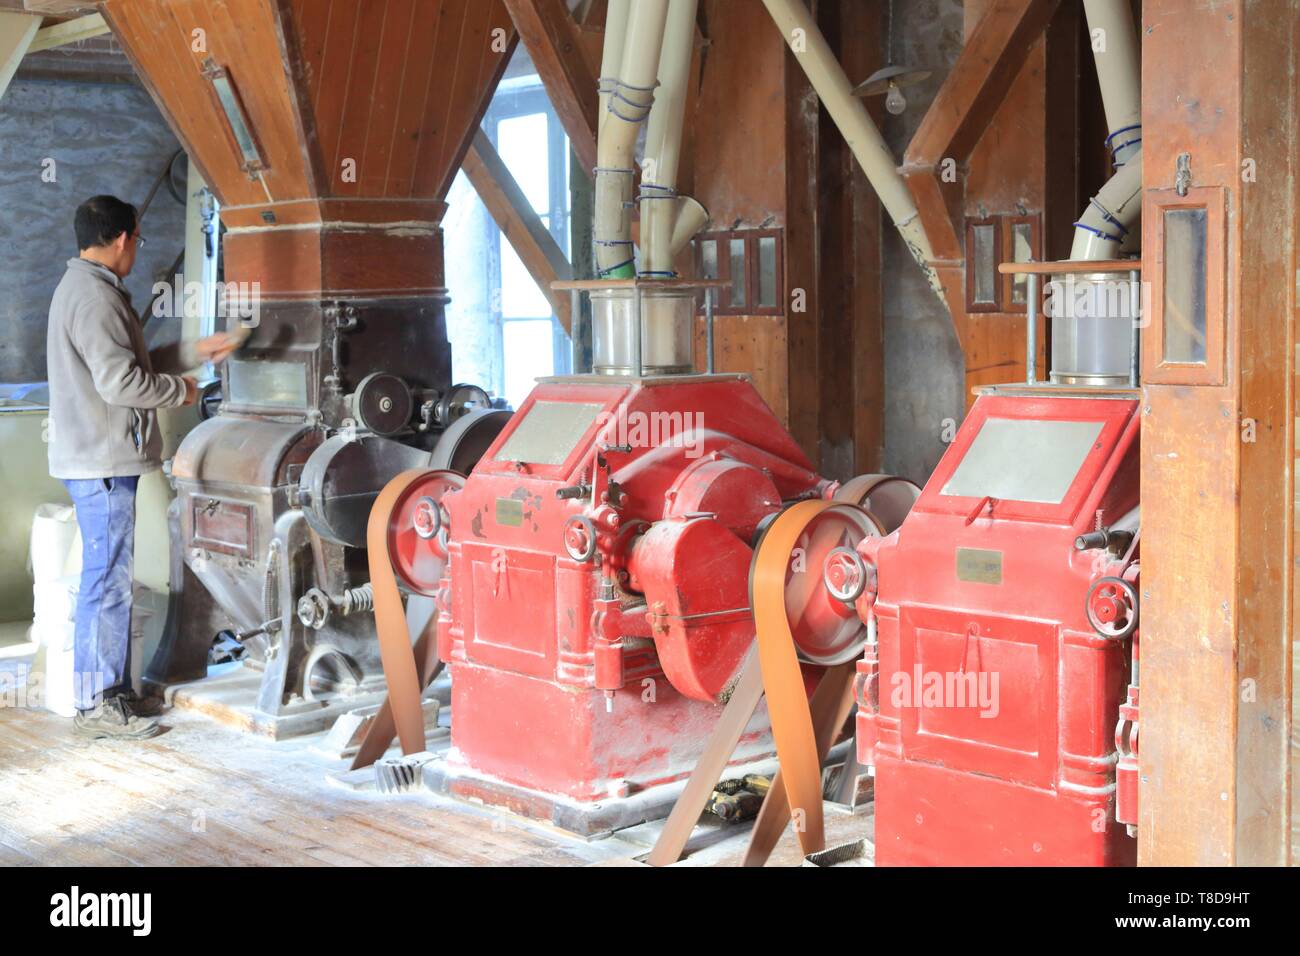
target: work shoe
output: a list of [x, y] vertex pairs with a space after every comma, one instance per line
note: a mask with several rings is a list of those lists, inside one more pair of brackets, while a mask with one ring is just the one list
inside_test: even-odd
[[163, 705], [163, 699], [159, 696], [151, 696], [141, 697], [136, 694], [134, 690], [126, 690], [115, 696], [125, 703], [129, 712], [137, 717], [154, 717], [161, 713]]
[[78, 735], [96, 739], [108, 738], [138, 740], [155, 736], [162, 730], [155, 719], [133, 715], [126, 701], [119, 697], [106, 699], [97, 710], [77, 714], [74, 720], [74, 730]]

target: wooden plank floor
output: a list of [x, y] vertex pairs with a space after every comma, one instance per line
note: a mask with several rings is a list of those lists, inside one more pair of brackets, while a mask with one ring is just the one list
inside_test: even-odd
[[[648, 852], [647, 836], [586, 841], [512, 816], [426, 794], [391, 797], [345, 790], [327, 783], [327, 775], [344, 769], [344, 764], [311, 751], [306, 740], [276, 743], [225, 728], [197, 715], [169, 712], [163, 719], [167, 732], [146, 742], [87, 741], [72, 735], [71, 721], [43, 711], [0, 707], [0, 865], [439, 865], [585, 865], [629, 859]], [[685, 865], [734, 865], [743, 853], [747, 830], [736, 826], [688, 860]], [[841, 815], [828, 820], [829, 842], [862, 838], [866, 818]], [[792, 834], [787, 833], [771, 864], [796, 866], [801, 858]]]

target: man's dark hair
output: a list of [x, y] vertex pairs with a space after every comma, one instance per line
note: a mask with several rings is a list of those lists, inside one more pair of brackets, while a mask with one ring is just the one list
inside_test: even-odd
[[75, 230], [80, 251], [109, 244], [124, 232], [129, 235], [134, 232], [137, 222], [137, 212], [134, 206], [110, 195], [99, 195], [86, 200], [77, 208], [75, 216]]

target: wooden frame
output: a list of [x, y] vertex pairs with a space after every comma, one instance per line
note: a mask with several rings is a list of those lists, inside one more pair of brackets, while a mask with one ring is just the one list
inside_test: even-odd
[[[1037, 213], [1021, 216], [1002, 216], [1001, 252], [1007, 256], [1009, 261], [1014, 261], [1014, 231], [1016, 226], [1025, 225], [1030, 226], [1030, 257], [1036, 261], [1043, 261], [1042, 214]], [[1027, 301], [1018, 303], [1014, 299], [1016, 276], [1009, 274], [1001, 276], [1002, 286], [1001, 292], [1003, 311], [1008, 313], [1023, 314], [1027, 312]]]
[[[728, 282], [714, 302], [714, 315], [772, 315], [781, 316], [786, 315], [784, 229], [741, 229], [703, 233], [697, 235], [693, 241], [697, 271], [700, 276], [705, 276], [702, 253], [703, 243], [710, 241], [717, 243], [717, 279]], [[769, 238], [775, 242], [775, 300], [769, 305], [759, 305], [760, 289], [760, 241]], [[731, 271], [730, 242], [741, 239], [744, 243], [745, 276], [744, 280], [745, 304], [735, 305], [731, 302]], [[703, 314], [704, 302], [701, 296], [697, 314]]]
[[[1225, 345], [1227, 315], [1226, 284], [1227, 255], [1226, 210], [1227, 194], [1224, 186], [1190, 188], [1182, 196], [1175, 189], [1148, 190], [1143, 215], [1143, 248], [1150, 267], [1144, 271], [1150, 290], [1149, 313], [1143, 334], [1143, 382], [1149, 384], [1178, 385], [1224, 385], [1226, 380]], [[1199, 209], [1207, 213], [1205, 259], [1205, 362], [1174, 362], [1165, 360], [1165, 216], [1170, 210]]]
[[[985, 218], [967, 218], [965, 224], [965, 305], [967, 313], [998, 313], [1006, 311], [1003, 304], [1005, 282], [997, 270], [1000, 263], [1004, 261], [1002, 216], [990, 216]], [[991, 261], [991, 280], [994, 298], [992, 302], [979, 302], [974, 299], [976, 284], [976, 258], [974, 254], [974, 241], [975, 229], [988, 228], [992, 230], [993, 246]]]

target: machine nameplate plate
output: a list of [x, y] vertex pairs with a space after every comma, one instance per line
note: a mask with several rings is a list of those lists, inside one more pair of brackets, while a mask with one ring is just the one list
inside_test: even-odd
[[520, 527], [523, 523], [523, 503], [520, 499], [498, 497], [496, 501], [495, 513], [496, 517], [496, 522], [499, 526]]
[[956, 553], [956, 568], [958, 580], [977, 583], [1000, 585], [1002, 581], [1002, 552], [995, 550], [964, 548], [957, 548]]

